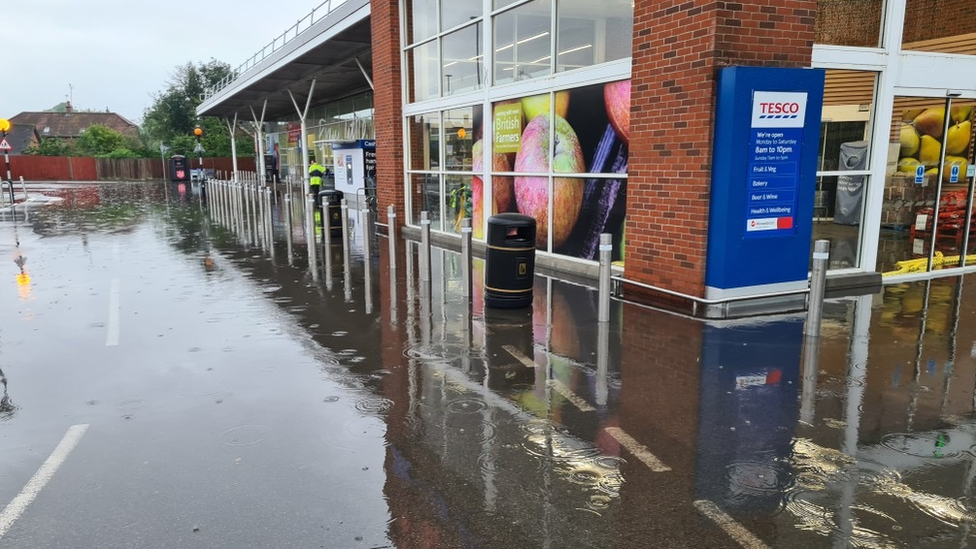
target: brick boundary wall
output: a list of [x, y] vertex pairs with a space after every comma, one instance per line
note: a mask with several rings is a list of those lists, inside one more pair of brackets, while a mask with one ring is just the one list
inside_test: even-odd
[[[626, 278], [697, 296], [704, 296], [705, 262], [709, 208], [721, 205], [710, 205], [714, 111], [718, 68], [734, 65], [780, 67], [810, 67], [817, 0], [764, 0], [748, 3], [707, 0], [638, 0], [635, 6], [632, 79], [631, 136], [628, 189]], [[625, 290], [639, 299], [652, 297], [629, 286]]]

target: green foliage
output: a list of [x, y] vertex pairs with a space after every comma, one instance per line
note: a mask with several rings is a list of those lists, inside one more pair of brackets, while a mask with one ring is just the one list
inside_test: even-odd
[[59, 138], [42, 138], [39, 145], [30, 147], [24, 151], [24, 154], [42, 156], [75, 156], [72, 147]]
[[[142, 128], [142, 137], [149, 149], [158, 151], [161, 143], [171, 148], [168, 154], [182, 154], [186, 156], [197, 156], [194, 151], [196, 140], [192, 133], [195, 126], [200, 125], [204, 132], [201, 143], [205, 150], [203, 156], [231, 156], [230, 137], [227, 127], [221, 120], [211, 117], [197, 117], [196, 110], [206, 89], [214, 85], [230, 73], [230, 66], [225, 63], [212, 59], [208, 62], [195, 64], [191, 62], [177, 67], [166, 89], [154, 96], [153, 103], [145, 112]], [[237, 151], [239, 155], [254, 155], [253, 141], [241, 132], [237, 137]]]
[[78, 150], [85, 155], [94, 156], [100, 156], [107, 155], [117, 149], [123, 149], [125, 139], [122, 134], [106, 126], [98, 124], [93, 124], [84, 130], [78, 139], [77, 144]]
[[103, 155], [99, 155], [99, 157], [106, 158], [139, 158], [141, 155], [129, 149], [125, 148], [119, 148], [115, 149], [108, 153]]

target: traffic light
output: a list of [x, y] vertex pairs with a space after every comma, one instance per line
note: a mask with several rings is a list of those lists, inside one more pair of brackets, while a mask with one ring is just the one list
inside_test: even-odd
[[200, 126], [196, 126], [193, 131], [193, 133], [199, 141], [203, 134], [204, 133], [202, 128]]

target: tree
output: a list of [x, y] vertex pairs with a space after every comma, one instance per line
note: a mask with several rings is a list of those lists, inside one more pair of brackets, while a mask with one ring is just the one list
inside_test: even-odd
[[124, 135], [106, 126], [98, 124], [93, 124], [84, 130], [78, 139], [77, 146], [80, 152], [90, 156], [98, 156], [107, 155], [113, 151], [123, 148], [125, 141]]
[[28, 155], [47, 156], [73, 156], [74, 153], [71, 147], [60, 138], [42, 138], [40, 142], [37, 146], [31, 146], [23, 152]]
[[[213, 117], [197, 117], [196, 109], [202, 101], [201, 97], [206, 89], [213, 86], [232, 72], [230, 66], [225, 63], [212, 59], [208, 62], [196, 64], [191, 62], [177, 67], [165, 90], [154, 96], [152, 105], [145, 111], [142, 129], [144, 140], [151, 149], [158, 150], [159, 143], [166, 144], [174, 154], [191, 155], [196, 143], [192, 136], [192, 129], [199, 124], [205, 131], [202, 143], [205, 150], [204, 156], [227, 156], [231, 154], [229, 133], [223, 121]], [[241, 156], [254, 154], [252, 142], [241, 132], [237, 140], [237, 151]]]

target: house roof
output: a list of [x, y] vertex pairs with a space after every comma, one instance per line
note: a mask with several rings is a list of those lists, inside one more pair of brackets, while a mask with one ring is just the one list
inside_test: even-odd
[[76, 138], [91, 125], [98, 124], [103, 125], [124, 134], [135, 134], [138, 130], [137, 125], [115, 113], [79, 112], [23, 112], [9, 119], [11, 123], [15, 128], [20, 125], [34, 125], [39, 136], [43, 138], [49, 137]]
[[18, 155], [23, 154], [23, 151], [35, 143], [35, 129], [33, 125], [15, 125], [7, 132], [5, 137], [8, 143], [12, 148], [8, 153], [12, 155]]

